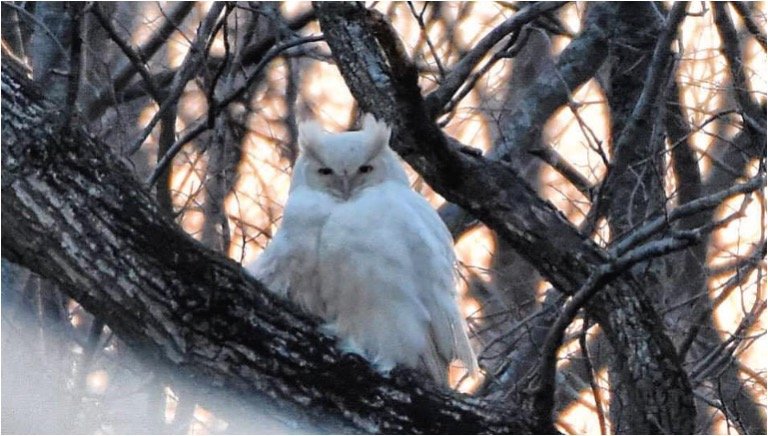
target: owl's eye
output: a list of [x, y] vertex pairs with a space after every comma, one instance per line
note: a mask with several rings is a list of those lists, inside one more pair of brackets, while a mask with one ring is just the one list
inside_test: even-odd
[[318, 169], [318, 173], [322, 175], [329, 175], [333, 174], [333, 170], [331, 168], [325, 167], [323, 167]]
[[359, 167], [359, 172], [362, 173], [368, 173], [372, 171], [373, 170], [373, 166], [369, 165], [363, 165]]

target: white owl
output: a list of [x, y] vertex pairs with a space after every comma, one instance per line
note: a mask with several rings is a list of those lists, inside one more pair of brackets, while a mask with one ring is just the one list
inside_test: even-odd
[[326, 328], [340, 338], [342, 350], [362, 355], [384, 372], [398, 365], [425, 370], [439, 383], [446, 384], [448, 364], [457, 358], [474, 374], [477, 365], [456, 300], [455, 261], [451, 236], [442, 221], [425, 199], [411, 189], [404, 169], [389, 145], [390, 128], [366, 114], [361, 131], [332, 134], [325, 132], [314, 122], [304, 123], [299, 128], [300, 155], [297, 160], [281, 227], [263, 254], [248, 269], [269, 288], [288, 297], [327, 322]]

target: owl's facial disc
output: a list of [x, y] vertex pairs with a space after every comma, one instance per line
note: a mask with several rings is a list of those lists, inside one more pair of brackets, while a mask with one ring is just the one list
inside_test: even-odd
[[370, 188], [381, 184], [389, 180], [396, 180], [407, 184], [407, 177], [398, 164], [394, 153], [388, 148], [389, 130], [377, 125], [372, 127], [369, 119], [363, 131], [345, 132], [336, 134], [312, 132], [307, 133], [305, 128], [301, 131], [300, 152], [302, 182], [311, 187], [334, 197], [341, 201], [348, 201]]

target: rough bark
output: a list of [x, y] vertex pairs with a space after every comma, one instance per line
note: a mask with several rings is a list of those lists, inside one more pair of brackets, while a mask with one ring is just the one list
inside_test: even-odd
[[[607, 200], [607, 218], [613, 239], [618, 239], [651, 216], [661, 213], [664, 205], [663, 169], [661, 159], [664, 142], [658, 127], [658, 113], [647, 113], [647, 119], [641, 120], [644, 127], [633, 140], [622, 147], [611, 147], [611, 169], [604, 186], [612, 195]], [[619, 145], [620, 135], [631, 121], [632, 113], [641, 95], [651, 63], [654, 49], [663, 24], [652, 3], [631, 3], [623, 9], [624, 32], [610, 43], [610, 77], [607, 91], [608, 103], [611, 111], [612, 129], [611, 145]]]
[[[234, 345], [245, 343], [253, 344], [242, 339], [241, 335], [252, 334], [251, 322], [260, 325], [262, 317], [269, 317], [271, 323], [274, 318], [279, 320], [273, 322], [280, 325], [274, 329], [281, 332], [290, 323], [281, 321], [295, 315], [296, 319], [302, 319], [289, 307], [286, 308], [275, 302], [265, 305], [265, 310], [287, 311], [291, 315], [277, 314], [264, 315], [261, 308], [256, 309], [258, 316], [252, 317], [249, 305], [245, 309], [237, 305], [234, 310], [209, 295], [222, 295], [221, 299], [230, 299], [230, 295], [237, 295], [238, 298], [233, 304], [263, 304], [258, 290], [248, 295], [248, 285], [230, 284], [230, 279], [227, 278], [224, 284], [210, 283], [212, 280], [191, 291], [185, 290], [190, 282], [176, 283], [178, 275], [187, 273], [184, 269], [195, 269], [196, 280], [206, 280], [217, 273], [223, 277], [234, 277], [229, 265], [205, 267], [214, 271], [204, 277], [200, 265], [209, 263], [211, 253], [206, 254], [196, 261], [190, 260], [190, 254], [185, 252], [182, 261], [174, 258], [164, 260], [161, 264], [152, 264], [153, 260], [177, 254], [177, 249], [170, 246], [177, 243], [181, 236], [162, 235], [165, 239], [157, 239], [161, 233], [157, 228], [163, 227], [167, 233], [173, 226], [167, 223], [160, 225], [146, 235], [134, 238], [140, 241], [140, 247], [124, 242], [134, 235], [124, 221], [109, 222], [107, 227], [92, 223], [94, 210], [109, 209], [97, 219], [110, 220], [116, 216], [132, 219], [132, 224], [148, 222], [142, 217], [150, 213], [140, 209], [138, 214], [122, 203], [123, 199], [131, 196], [123, 193], [130, 192], [130, 186], [136, 184], [136, 169], [131, 172], [133, 178], [126, 176], [127, 170], [118, 176], [110, 175], [112, 182], [129, 185], [115, 189], [101, 184], [100, 174], [92, 171], [112, 171], [113, 168], [122, 168], [121, 163], [113, 163], [114, 156], [102, 155], [99, 146], [82, 137], [80, 132], [59, 131], [62, 127], [56, 124], [36, 123], [44, 129], [47, 129], [54, 140], [41, 141], [41, 143], [56, 142], [51, 152], [47, 146], [41, 152], [37, 139], [46, 135], [30, 130], [23, 133], [34, 139], [22, 144], [32, 144], [15, 154], [6, 153], [6, 137], [13, 134], [3, 132], [3, 206], [20, 204], [24, 213], [13, 216], [15, 208], [4, 212], [7, 228], [13, 229], [11, 236], [3, 235], [3, 248], [19, 244], [15, 251], [6, 249], [8, 257], [15, 256], [47, 275], [56, 276], [63, 285], [70, 285], [81, 276], [85, 278], [80, 283], [102, 286], [97, 290], [77, 288], [66, 292], [94, 299], [88, 307], [110, 317], [114, 312], [124, 311], [121, 306], [131, 313], [130, 323], [141, 319], [146, 329], [156, 336], [151, 338], [142, 353], [154, 357], [169, 364], [165, 367], [174, 368], [168, 357], [175, 356], [159, 346], [167, 342], [162, 329], [172, 324], [182, 330], [184, 339], [192, 338], [188, 344], [194, 344], [182, 352], [198, 345], [205, 346], [205, 336], [211, 330], [207, 327], [201, 333], [199, 325], [194, 328], [182, 323], [184, 315], [175, 315], [173, 303], [167, 301], [186, 301], [184, 295], [193, 295], [191, 298], [205, 299], [210, 304], [221, 304], [227, 307], [226, 309], [206, 309], [211, 313], [199, 314], [197, 311], [190, 323], [202, 320], [217, 320], [222, 325], [244, 314], [251, 317], [248, 322], [234, 322], [234, 329], [242, 329], [221, 341], [229, 341], [222, 345], [217, 342], [214, 345], [230, 350]], [[442, 132], [433, 125], [434, 113], [430, 112], [429, 96], [426, 97], [427, 102], [421, 101], [421, 95], [414, 78], [416, 75], [409, 68], [406, 56], [400, 56], [402, 52], [396, 43], [396, 38], [378, 19], [371, 21], [364, 17], [343, 29], [355, 38], [362, 34], [357, 43], [343, 41], [343, 36], [328, 34], [332, 43], [340, 44], [342, 48], [333, 52], [338, 57], [347, 56], [338, 62], [342, 72], [346, 74], [354, 93], [360, 99], [362, 109], [376, 112], [394, 124], [399, 135], [394, 145], [441, 194], [463, 206], [492, 227], [501, 241], [513, 250], [518, 250], [523, 254], [525, 261], [533, 264], [541, 273], [567, 295], [572, 295], [600, 267], [612, 261], [606, 251], [597, 247], [589, 241], [589, 235], [577, 231], [558, 215], [556, 209], [538, 198], [534, 189], [526, 185], [525, 178], [514, 167], [510, 170], [509, 155], [531, 151], [519, 148], [513, 150], [508, 149], [502, 155], [492, 155], [489, 161], [443, 135]], [[616, 384], [621, 389], [612, 398], [623, 398], [622, 404], [633, 404], [627, 412], [630, 421], [626, 426], [619, 426], [619, 431], [654, 432], [654, 431], [692, 431], [688, 425], [692, 410], [691, 395], [674, 349], [664, 335], [665, 333], [661, 318], [652, 309], [661, 305], [648, 293], [653, 292], [645, 279], [628, 274], [611, 278], [606, 287], [598, 291], [598, 297], [588, 307], [590, 319], [597, 320], [604, 327], [605, 336], [616, 350], [605, 355], [615, 355], [618, 361], [626, 365], [616, 371]], [[578, 53], [579, 48], [584, 49], [583, 56], [565, 57], [555, 74], [537, 76], [538, 87], [533, 87], [543, 92], [538, 95], [533, 91], [530, 94], [524, 94], [520, 106], [521, 114], [509, 117], [511, 138], [501, 147], [520, 145], [529, 148], [531, 138], [537, 133], [550, 113], [569, 101], [571, 92], [583, 81], [595, 76], [594, 71], [605, 58], [607, 43], [622, 35], [618, 22], [625, 14], [619, 12], [645, 6], [630, 3], [630, 5], [609, 4], [609, 3], [595, 4], [587, 8], [584, 31], [574, 39], [564, 53]], [[738, 431], [751, 426], [747, 421], [756, 418], [757, 425], [750, 427], [758, 430], [765, 425], [760, 415], [763, 409], [743, 395], [742, 385], [739, 383], [738, 362], [735, 358], [701, 377], [691, 376], [694, 389], [697, 390], [697, 396], [721, 401], [722, 409], [735, 416], [745, 424]], [[720, 171], [723, 168], [718, 164], [713, 167], [712, 176], [708, 177], [699, 192], [680, 192], [681, 201], [678, 204], [694, 199], [713, 190], [719, 190], [718, 186], [735, 184], [736, 173], [747, 164], [765, 155], [764, 106], [762, 119], [746, 118], [745, 123], [750, 127], [734, 139], [733, 147], [716, 147], [710, 151], [714, 155], [725, 149], [726, 153], [722, 157], [722, 162], [732, 162], [733, 169]], [[251, 393], [259, 388], [253, 388], [258, 383], [279, 385], [289, 372], [270, 368], [263, 371], [261, 362], [255, 365], [247, 356], [238, 362], [227, 356], [215, 364], [235, 362], [226, 370], [240, 371], [240, 374], [248, 372], [245, 382], [238, 378], [233, 382], [227, 378], [229, 373], [222, 369], [223, 375], [211, 370], [201, 372], [201, 367], [209, 368], [200, 362], [203, 360], [186, 359], [179, 374], [193, 374], [192, 380], [208, 380], [212, 372], [228, 381], [224, 385], [247, 392], [245, 401], [252, 406], [258, 400], [254, 400], [254, 394], [264, 398], [264, 395]], [[356, 409], [345, 417], [334, 419], [333, 417], [327, 427], [334, 428], [337, 423], [346, 430], [365, 430], [374, 427], [367, 426], [369, 422], [386, 423], [375, 428], [382, 431], [408, 431], [404, 426], [402, 430], [391, 430], [400, 424], [391, 424], [392, 422], [402, 422], [394, 418], [391, 421], [388, 415], [382, 420], [379, 417], [386, 412], [375, 412], [368, 422], [364, 411], [359, 414]], [[707, 241], [705, 237], [698, 246], [692, 250], [693, 255], [685, 259], [692, 261], [690, 270], [695, 280], [689, 281], [684, 278], [676, 278], [677, 282], [665, 283], [666, 286], [687, 285], [686, 291], [697, 295], [702, 289], [700, 285], [706, 277], [701, 275], [704, 263], [699, 259], [706, 255]], [[103, 260], [101, 250], [82, 244], [99, 241], [98, 244], [103, 244], [104, 234], [115, 236], [118, 232], [112, 230], [116, 226], [120, 228], [120, 243], [114, 245], [109, 238], [104, 246], [111, 246], [113, 251], [136, 257], [136, 253], [150, 245], [146, 241], [152, 239], [155, 245], [163, 245], [162, 252], [149, 256], [149, 260], [122, 259], [110, 252]], [[351, 410], [337, 396], [354, 393], [344, 391], [343, 394], [337, 394], [338, 391], [329, 390], [332, 400], [311, 400], [308, 407], [313, 411], [308, 421], [323, 420], [326, 412], [330, 410], [330, 415], [338, 417], [340, 413]], [[703, 324], [697, 340], [690, 346], [687, 363], [722, 345], [717, 333], [712, 327]], [[282, 401], [283, 395], [287, 398], [302, 389], [311, 389], [324, 382], [290, 380], [285, 391], [267, 398], [278, 398], [277, 407], [287, 406], [299, 415], [304, 406], [291, 399]], [[44, 226], [35, 227], [35, 223], [26, 222], [32, 213], [42, 211], [39, 216], [49, 217], [56, 225], [54, 229], [61, 234], [23, 240], [28, 234], [33, 234], [29, 229], [49, 231]], [[674, 223], [680, 226], [669, 226], [662, 231], [686, 230], [706, 225], [706, 220], [712, 225], [712, 208], [699, 215], [691, 215]], [[533, 414], [520, 421], [525, 431], [549, 431], [550, 417]], [[517, 417], [506, 415], [498, 409], [486, 408], [486, 403], [472, 403], [477, 405], [476, 414], [488, 413], [494, 417], [490, 420], [504, 423], [518, 423]], [[9, 156], [13, 161], [11, 167], [26, 158], [23, 164], [32, 169], [30, 177], [14, 175], [8, 179], [4, 158]], [[678, 151], [686, 152], [691, 150], [680, 148], [672, 150], [674, 164], [687, 159], [688, 170], [698, 170], [695, 155], [682, 156]], [[100, 276], [86, 269], [84, 262], [63, 256], [72, 253], [71, 248], [82, 249], [83, 256], [93, 257], [90, 268], [99, 270]], [[524, 362], [528, 359], [519, 359], [520, 353], [511, 356], [513, 365], [519, 363], [518, 371], [514, 371], [513, 385], [520, 385], [520, 375], [532, 365]], [[96, 169], [85, 172], [86, 178], [75, 175], [75, 170], [81, 170], [85, 163], [73, 164], [71, 161], [92, 159]], [[144, 270], [136, 280], [129, 273], [120, 273], [125, 265], [152, 268]], [[679, 312], [693, 313], [695, 316], [687, 319], [702, 319], [698, 315], [707, 316], [710, 313], [702, 311], [705, 307], [685, 307]], [[110, 188], [109, 193], [123, 195], [120, 205], [102, 200], [107, 195], [99, 193]], [[628, 103], [623, 115], [614, 118], [632, 118], [632, 102], [638, 99], [636, 95], [625, 96]], [[116, 303], [109, 299], [118, 299], [121, 294], [124, 299], [130, 292], [130, 300], [140, 296], [140, 305], [123, 306], [122, 299]], [[540, 344], [546, 335], [550, 319], [538, 326], [536, 333]], [[504, 425], [491, 423], [491, 429], [481, 422], [473, 429], [482, 428], [478, 431], [501, 431]], [[635, 91], [644, 84], [638, 74], [638, 77], [627, 77], [634, 82], [626, 86]], [[640, 129], [638, 135], [633, 135], [631, 142], [646, 141], [649, 130]], [[223, 114], [219, 110], [212, 110], [208, 115], [211, 120], [221, 123]], [[215, 70], [222, 65], [222, 60], [208, 57], [206, 64]], [[513, 395], [505, 407], [519, 408], [523, 402]], [[448, 426], [443, 424], [419, 425], [418, 431], [436, 431], [435, 426]], [[131, 89], [139, 89], [138, 97], [147, 93], [137, 81], [128, 87]], [[526, 350], [515, 350], [524, 352], [529, 357], [540, 353], [533, 345]], [[45, 207], [27, 207], [28, 204], [44, 204], [48, 199], [55, 199], [49, 203], [51, 212]], [[96, 186], [81, 187], [85, 186], [84, 182], [76, 186], [74, 182], [80, 183], [84, 179], [100, 182]], [[273, 359], [272, 355], [259, 349], [255, 355], [265, 359]], [[150, 290], [138, 292], [118, 280], [131, 280], [136, 289]], [[261, 43], [251, 37], [248, 40], [254, 43], [248, 45], [247, 49], [259, 48]], [[94, 203], [91, 204], [82, 199], [87, 193], [94, 193]], [[525, 386], [511, 389], [511, 393], [525, 395]], [[344, 13], [332, 18], [349, 24], [348, 17]], [[103, 284], [118, 281], [117, 289], [105, 289]], [[672, 328], [685, 328], [689, 323], [674, 321]], [[169, 79], [162, 82], [163, 88], [168, 87], [175, 72], [169, 72]], [[352, 359], [351, 365], [356, 369], [366, 366], [363, 363]], [[141, 335], [124, 326], [121, 334]], [[195, 243], [181, 244], [182, 250], [191, 251]], [[668, 135], [673, 143], [677, 141], [673, 137], [684, 138], [686, 133]], [[106, 140], [114, 145], [121, 146], [124, 139]], [[157, 306], [146, 302], [147, 298], [156, 298], [160, 301]], [[646, 64], [625, 63], [629, 68], [645, 67]], [[650, 105], [654, 111], [660, 108], [660, 99]], [[56, 118], [66, 119], [55, 112], [50, 117], [40, 116], [52, 120]], [[297, 339], [303, 346], [315, 344], [309, 340]], [[106, 296], [91, 297], [94, 292], [107, 292]], [[130, 139], [139, 133], [124, 134], [122, 131], [119, 134]], [[620, 215], [622, 202], [613, 203]], [[312, 357], [327, 356], [324, 351], [312, 354]], [[23, 250], [34, 248], [37, 252], [20, 254]], [[174, 332], [168, 333], [169, 341], [177, 339]], [[92, 151], [75, 150], [83, 144]], [[195, 78], [204, 75], [205, 67], [196, 73]], [[641, 208], [648, 206], [647, 202], [632, 204]], [[733, 50], [723, 51], [730, 58], [737, 59], [732, 55]], [[366, 32], [372, 31], [374, 39], [366, 39]], [[119, 100], [125, 102], [130, 93], [124, 93]], [[718, 179], [717, 174], [723, 171], [728, 177]], [[14, 194], [6, 201], [6, 193], [21, 193], [21, 196]], [[633, 160], [642, 162], [642, 152]], [[709, 301], [705, 297], [699, 300], [705, 306]], [[157, 288], [169, 283], [170, 290]], [[394, 377], [409, 377], [408, 374], [398, 373]], [[569, 387], [558, 382], [558, 390]], [[696, 388], [707, 390], [713, 385], [712, 391], [704, 393]], [[109, 124], [109, 117], [102, 118], [102, 123]], [[264, 375], [269, 382], [257, 382]], [[672, 391], [672, 398], [660, 398]], [[181, 272], [169, 273], [175, 268], [182, 268]], [[316, 371], [320, 366], [312, 366], [308, 371]], [[30, 156], [22, 155], [29, 149], [33, 153]], [[124, 110], [125, 104], [116, 107], [118, 111]], [[125, 263], [118, 265], [114, 263], [117, 258]], [[294, 337], [293, 330], [287, 330], [288, 336]], [[298, 378], [309, 378], [303, 371]], [[49, 258], [49, 253], [41, 253], [40, 251], [47, 251], [57, 258]], [[373, 76], [374, 80], [366, 80], [366, 74]], [[279, 362], [296, 361], [291, 357]], [[150, 315], [139, 312], [148, 308]], [[678, 426], [675, 428], [670, 427], [670, 420], [677, 420], [671, 424]], [[14, 106], [13, 100], [2, 104]], [[257, 369], [252, 371], [258, 374], [251, 378], [252, 367]], [[117, 324], [129, 322], [119, 318]], [[146, 233], [144, 228], [132, 230]], [[3, 121], [14, 119], [10, 114]], [[504, 161], [503, 163], [491, 162], [492, 159]], [[165, 305], [173, 308], [163, 312]], [[452, 55], [446, 55], [444, 59], [453, 59]], [[445, 65], [450, 73], [450, 61]], [[614, 180], [612, 184], [626, 186]], [[177, 294], [183, 294], [182, 299], [177, 300]], [[756, 135], [759, 139], [749, 138], [749, 135]], [[668, 385], [660, 385], [658, 381], [667, 382]], [[292, 351], [294, 342], [287, 345]], [[389, 386], [386, 376], [383, 385]], [[457, 397], [447, 396], [452, 402]], [[360, 368], [360, 374], [369, 374]], [[351, 46], [359, 50], [346, 50]], [[636, 221], [642, 223], [643, 215]], [[530, 410], [525, 408], [522, 413], [528, 413]], [[462, 6], [462, 8], [471, 9], [472, 6]], [[268, 35], [260, 35], [263, 41]], [[7, 94], [4, 82], [4, 98]], [[127, 121], [133, 123], [133, 115]], [[72, 276], [71, 270], [80, 276]], [[148, 282], [147, 280], [160, 280], [159, 282]], [[349, 418], [355, 421], [349, 426]], [[15, 112], [26, 116], [21, 110]], [[224, 337], [218, 332], [216, 338]], [[382, 400], [386, 407], [388, 399]], [[128, 202], [128, 207], [137, 204]], [[378, 379], [369, 383], [378, 384]], [[469, 50], [458, 50], [468, 54]], [[707, 413], [711, 409], [701, 408]], [[273, 36], [280, 37], [280, 31]], [[218, 123], [217, 127], [227, 129]], [[628, 230], [631, 226], [622, 224]], [[209, 236], [215, 233], [209, 229]], [[341, 375], [343, 371], [332, 372]], [[4, 123], [4, 131], [9, 123]], [[156, 246], [151, 247], [152, 250], [158, 250]], [[761, 168], [764, 168], [764, 162], [761, 161]], [[261, 341], [249, 338], [248, 341]], [[709, 219], [702, 221], [704, 215]], [[213, 187], [222, 188], [223, 184]], [[329, 8], [343, 6], [332, 5]], [[211, 291], [200, 290], [203, 287]], [[151, 313], [153, 307], [157, 313]], [[300, 383], [303, 387], [294, 387]], [[360, 68], [359, 75], [355, 68]], [[675, 262], [674, 266], [683, 265]], [[170, 280], [165, 275], [171, 274]], [[245, 292], [245, 297], [238, 295]], [[664, 302], [663, 307], [670, 307]], [[685, 357], [685, 352], [678, 353]], [[737, 383], [726, 382], [728, 379]], [[677, 343], [675, 336], [671, 339]], [[537, 425], [529, 422], [535, 420]], [[24, 159], [15, 158], [21, 155]], [[225, 290], [219, 293], [220, 287]], [[515, 135], [522, 140], [517, 141]], [[218, 204], [218, 200], [210, 205]], [[231, 331], [219, 326], [227, 332]], [[294, 377], [295, 373], [291, 373], [290, 377]], [[717, 376], [721, 373], [725, 378]], [[669, 79], [668, 73], [663, 73]], [[6, 179], [12, 180], [6, 184]], [[402, 387], [402, 390], [407, 390], [407, 387]], [[753, 413], [756, 407], [758, 413]], [[57, 104], [57, 108], [64, 109]], [[456, 431], [453, 427], [449, 431]], [[202, 335], [204, 339], [197, 338]]]
[[[516, 383], [526, 371], [537, 363], [541, 342], [536, 341], [546, 334], [548, 316], [540, 316], [534, 326], [521, 328], [519, 336], [507, 334], [515, 325], [514, 321], [520, 321], [537, 310], [536, 287], [540, 280], [537, 271], [510, 246], [505, 239], [494, 236], [494, 248], [490, 272], [491, 282], [489, 286], [492, 295], [483, 302], [484, 313], [496, 314], [505, 311], [509, 312], [509, 321], [504, 323], [493, 321], [495, 327], [488, 333], [493, 333], [496, 345], [483, 350], [484, 357], [492, 355], [502, 358], [482, 362], [491, 373], [503, 373], [503, 378], [508, 382]], [[488, 122], [496, 124], [498, 131], [494, 144], [503, 144], [508, 136], [507, 128], [515, 123], [510, 114], [518, 110], [522, 98], [539, 76], [552, 72], [554, 65], [550, 55], [550, 37], [542, 30], [526, 27], [521, 32], [529, 32], [526, 43], [515, 57], [510, 80], [498, 106], [490, 111], [496, 118]], [[526, 150], [516, 149], [511, 152], [510, 164], [520, 172], [526, 180], [531, 181], [533, 190], [539, 191], [539, 175], [542, 162]], [[488, 386], [508, 392], [501, 380]], [[535, 144], [542, 143], [540, 137]], [[542, 310], [543, 313], [557, 312]]]
[[159, 363], [174, 375], [211, 388], [226, 388], [242, 395], [242, 400], [260, 409], [268, 408], [303, 424], [307, 422], [332, 430], [396, 433], [527, 433], [541, 430], [531, 425], [531, 414], [440, 390], [407, 371], [396, 370], [389, 376], [380, 375], [359, 357], [339, 354], [332, 339], [318, 332], [315, 322], [288, 303], [267, 292], [235, 263], [202, 246], [160, 214], [149, 193], [140, 188], [127, 166], [106, 147], [79, 130], [60, 130], [55, 127], [56, 109], [48, 106], [22, 72], [4, 62], [2, 70], [2, 219], [6, 228], [2, 235], [3, 256], [61, 284], [88, 311], [106, 321], [112, 330], [147, 361]]
[[[388, 121], [393, 127], [393, 147], [445, 198], [463, 207], [503, 237], [561, 292], [573, 293], [606, 258], [602, 250], [582, 235], [549, 203], [539, 198], [520, 176], [505, 165], [465, 151], [457, 142], [446, 137], [429, 117], [417, 83], [417, 74], [394, 31], [382, 16], [354, 5], [334, 3], [317, 3], [315, 7], [325, 36], [343, 76], [362, 109]], [[639, 406], [631, 428], [632, 432], [692, 432], [694, 412], [691, 388], [672, 344], [664, 332], [659, 318], [639, 284], [625, 273], [610, 283], [589, 304], [590, 315], [602, 325], [618, 358], [627, 364], [622, 368], [622, 386]]]
[[[663, 23], [654, 5], [649, 2], [628, 2], [621, 10], [622, 29], [609, 43], [609, 78], [604, 84], [611, 113], [612, 128], [610, 145], [611, 157], [609, 173], [600, 189], [608, 193], [596, 207], [603, 206], [610, 231], [611, 239], [616, 240], [653, 216], [662, 213], [664, 206], [663, 172], [661, 159], [664, 142], [660, 131], [654, 129], [658, 115], [649, 113], [643, 123], [647, 128], [641, 130], [633, 140], [618, 147], [620, 136], [632, 119], [632, 114], [643, 91], [649, 69], [652, 63], [653, 54]], [[617, 434], [631, 433], [636, 407], [627, 389], [621, 388], [621, 367], [625, 364], [620, 358], [608, 363], [609, 376], [611, 383], [611, 404], [610, 411], [612, 428]], [[661, 293], [655, 273], [647, 267], [658, 259], [637, 267], [646, 271], [641, 276], [644, 292], [651, 297], [658, 297]]]

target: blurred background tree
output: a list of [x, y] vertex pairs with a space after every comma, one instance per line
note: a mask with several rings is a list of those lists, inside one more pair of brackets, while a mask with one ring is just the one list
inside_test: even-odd
[[[3, 134], [2, 431], [24, 433], [211, 433], [308, 431], [323, 420], [273, 416], [280, 399], [331, 414], [347, 411], [343, 424], [362, 431], [386, 431], [385, 418], [366, 428], [344, 402], [323, 405], [259, 385], [261, 368], [241, 377], [263, 391], [255, 405], [226, 397], [210, 385], [231, 387], [237, 383], [206, 380], [204, 371], [139, 344], [143, 333], [102, 295], [129, 289], [118, 277], [135, 280], [129, 270], [85, 290], [56, 266], [58, 250], [96, 266], [112, 242], [99, 232], [92, 252], [71, 250], [65, 225], [48, 228], [62, 243], [35, 245], [34, 223], [21, 213], [26, 172], [16, 173], [17, 139], [35, 128], [55, 133], [37, 142], [50, 148], [82, 129], [110, 150], [102, 158], [128, 163], [131, 188], [152, 193], [151, 207], [218, 255], [243, 263], [256, 259], [278, 226], [296, 152], [296, 120], [315, 117], [330, 131], [354, 128], [361, 112], [373, 112], [394, 126], [393, 146], [409, 164], [412, 183], [439, 211], [455, 237], [461, 275], [460, 295], [484, 373], [480, 379], [465, 378], [460, 367], [451, 371], [456, 389], [502, 407], [496, 411], [536, 409], [529, 427], [493, 427], [491, 418], [470, 429], [546, 429], [546, 421], [565, 433], [644, 433], [648, 431], [759, 434], [766, 433], [765, 304], [766, 3], [596, 4], [559, 2], [378, 2], [358, 4], [261, 3], [52, 3], [2, 2], [3, 71]], [[19, 125], [17, 83], [23, 95], [56, 109], [39, 124]], [[31, 167], [67, 151], [63, 145], [29, 157]], [[87, 227], [93, 218], [73, 203], [72, 221]], [[191, 271], [170, 267], [153, 272], [161, 280]], [[58, 205], [65, 215], [71, 193], [61, 191]], [[171, 243], [157, 257], [186, 249]], [[334, 382], [332, 376], [317, 374], [320, 387]], [[73, 154], [96, 147], [86, 139]], [[58, 175], [54, 166], [45, 168], [53, 184]], [[411, 416], [409, 410], [392, 409], [392, 415]], [[147, 320], [158, 316], [147, 302]], [[135, 234], [155, 234], [139, 225]]]

